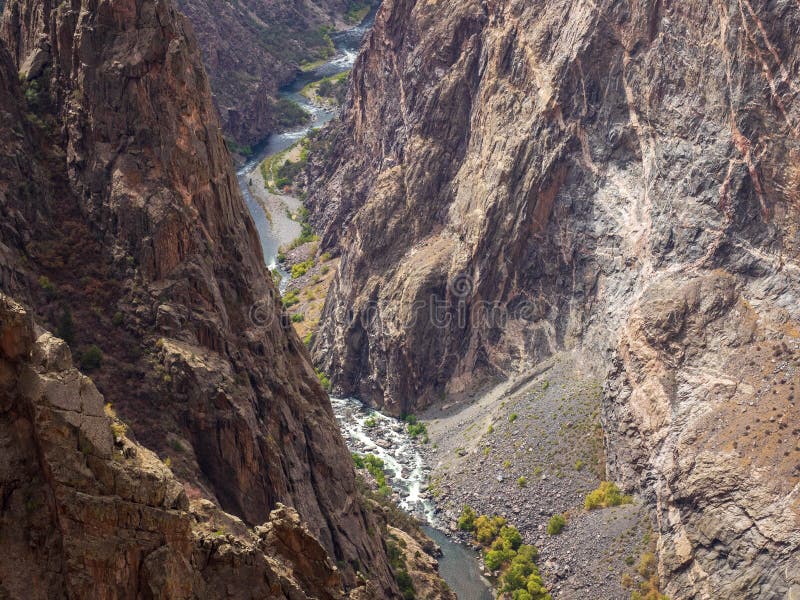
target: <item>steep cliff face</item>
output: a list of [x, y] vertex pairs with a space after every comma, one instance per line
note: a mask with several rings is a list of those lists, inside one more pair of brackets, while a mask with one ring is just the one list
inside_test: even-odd
[[0, 554], [0, 593], [9, 598], [205, 598], [247, 594], [273, 598], [314, 597], [328, 599], [345, 598], [340, 574], [319, 542], [305, 529], [295, 511], [279, 505], [264, 525], [250, 531], [240, 520], [221, 513], [204, 499], [190, 504], [182, 485], [155, 454], [125, 438], [124, 426], [114, 417], [90, 379], [74, 368], [65, 342], [35, 328], [31, 318], [21, 306], [0, 293], [0, 476], [4, 502], [0, 523], [4, 546]]
[[277, 100], [278, 90], [294, 78], [301, 64], [329, 57], [333, 50], [328, 32], [332, 29], [347, 26], [345, 21], [349, 9], [354, 9], [351, 16], [364, 15], [355, 8], [370, 6], [371, 2], [353, 2], [346, 0], [246, 0], [242, 2], [217, 2], [209, 0], [179, 0], [178, 7], [191, 21], [198, 37], [225, 133], [241, 144], [253, 144], [261, 141], [269, 134], [286, 125], [286, 107]]
[[36, 310], [36, 319], [65, 337], [104, 395], [140, 442], [169, 459], [192, 499], [207, 498], [252, 526], [266, 522], [278, 502], [294, 507], [311, 532], [340, 566], [345, 589], [356, 586], [356, 570], [364, 571], [379, 595], [395, 593], [382, 542], [371, 532], [371, 520], [358, 498], [349, 455], [302, 344], [283, 320], [278, 295], [263, 264], [254, 227], [239, 194], [222, 138], [195, 39], [170, 3], [160, 1], [66, 2], [57, 6], [32, 0], [6, 3], [1, 34], [10, 54], [0, 46], [2, 81], [2, 181], [0, 187], [2, 289]]
[[791, 39], [800, 11], [790, 3], [718, 2], [423, 2], [387, 0], [353, 74], [352, 100], [331, 136], [331, 150], [312, 167], [310, 204], [325, 247], [342, 253], [312, 352], [340, 391], [361, 396], [395, 413], [418, 411], [445, 393], [456, 394], [531, 367], [555, 351], [581, 345], [610, 371], [603, 411], [610, 474], [652, 501], [660, 526], [661, 571], [670, 598], [776, 597], [798, 592], [799, 451], [793, 429], [795, 364], [798, 350], [798, 196], [798, 49]]

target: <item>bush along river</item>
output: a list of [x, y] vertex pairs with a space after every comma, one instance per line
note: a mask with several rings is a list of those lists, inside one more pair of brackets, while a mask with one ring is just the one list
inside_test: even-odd
[[[375, 456], [383, 461], [387, 485], [391, 487], [392, 497], [403, 510], [420, 520], [427, 535], [441, 548], [442, 554], [439, 558], [440, 575], [461, 600], [488, 600], [494, 597], [488, 582], [482, 577], [477, 553], [465, 546], [452, 540], [439, 529], [435, 506], [427, 489], [429, 470], [415, 441], [408, 432], [406, 423], [368, 408], [355, 399], [330, 398], [347, 445], [354, 454]], [[302, 202], [280, 186], [268, 184], [264, 176], [264, 166], [276, 159], [300, 151], [299, 142], [314, 129], [322, 127], [337, 115], [337, 104], [324, 102], [308, 90], [319, 82], [337, 82], [352, 67], [363, 37], [373, 23], [373, 12], [359, 26], [331, 35], [337, 52], [332, 59], [304, 72], [293, 82], [281, 90], [281, 96], [296, 103], [311, 115], [307, 125], [272, 135], [255, 149], [255, 153], [237, 173], [240, 187], [258, 231], [266, 265], [281, 274], [281, 293], [285, 292], [289, 274], [284, 271], [277, 259], [280, 248], [303, 236], [303, 226], [297, 216], [303, 212]]]

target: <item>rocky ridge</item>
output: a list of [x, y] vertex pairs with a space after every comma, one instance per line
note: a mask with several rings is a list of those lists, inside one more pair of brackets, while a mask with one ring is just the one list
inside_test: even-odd
[[[65, 342], [35, 327], [29, 313], [6, 296], [0, 294], [0, 438], [3, 450], [0, 465], [0, 484], [5, 500], [0, 525], [5, 545], [0, 557], [0, 592], [4, 597], [50, 598], [73, 597], [122, 598], [205, 598], [247, 593], [273, 598], [313, 597], [328, 599], [346, 598], [340, 572], [294, 510], [278, 504], [264, 524], [252, 529], [206, 500], [189, 501], [183, 486], [155, 454], [126, 438], [124, 425], [115, 417], [92, 382], [73, 366], [70, 351]], [[361, 587], [349, 597], [368, 597], [366, 588]]]
[[799, 56], [791, 35], [800, 18], [797, 5], [732, 1], [676, 3], [653, 2], [423, 2], [386, 0], [353, 71], [350, 102], [329, 135], [334, 149], [311, 162], [309, 206], [322, 237], [321, 249], [342, 255], [313, 345], [314, 358], [340, 393], [356, 395], [395, 414], [414, 412], [531, 369], [556, 352], [582, 347], [607, 371], [601, 411], [609, 477], [640, 494], [657, 519], [660, 576], [670, 598], [780, 598], [798, 594], [800, 448], [796, 430], [795, 369], [798, 352], [797, 273], [798, 180], [794, 160], [800, 150], [796, 129]]
[[[196, 42], [184, 20], [169, 2], [75, 2], [58, 5], [25, 0], [5, 3], [0, 46], [2, 160], [0, 164], [0, 280], [3, 292], [18, 299], [38, 323], [66, 338], [84, 370], [90, 370], [99, 391], [128, 427], [128, 436], [169, 460], [190, 501], [207, 499], [253, 528], [268, 521], [279, 502], [292, 508], [339, 568], [343, 591], [357, 588], [362, 572], [380, 597], [397, 594], [382, 542], [372, 528], [372, 518], [358, 495], [350, 458], [304, 348], [282, 316], [278, 295], [262, 261], [255, 229], [240, 196], [220, 130]], [[180, 556], [187, 557], [188, 521], [168, 515], [182, 533]], [[98, 492], [109, 515], [118, 510], [112, 487]], [[76, 565], [76, 577], [90, 580], [108, 566], [105, 561], [87, 575]], [[102, 545], [87, 544], [92, 552], [102, 552]]]

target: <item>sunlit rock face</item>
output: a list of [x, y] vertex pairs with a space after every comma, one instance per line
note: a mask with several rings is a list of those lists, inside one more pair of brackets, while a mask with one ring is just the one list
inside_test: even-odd
[[603, 413], [610, 477], [640, 491], [655, 509], [660, 529], [660, 570], [667, 594], [674, 598], [779, 598], [800, 592], [797, 415], [798, 303], [798, 225], [799, 171], [798, 49], [792, 37], [800, 21], [800, 7], [792, 3], [442, 1], [387, 0], [354, 69], [350, 102], [309, 172], [314, 222], [323, 230], [322, 246], [342, 255], [312, 352], [340, 392], [355, 394], [394, 413], [415, 412], [447, 394], [457, 395], [526, 369], [558, 350], [582, 345], [608, 373]]

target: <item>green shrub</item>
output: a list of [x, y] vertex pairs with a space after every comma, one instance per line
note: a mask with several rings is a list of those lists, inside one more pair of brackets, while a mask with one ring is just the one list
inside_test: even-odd
[[305, 124], [311, 120], [311, 115], [298, 104], [290, 99], [284, 98], [280, 98], [276, 104], [274, 112], [280, 129], [287, 129], [299, 125]]
[[395, 572], [395, 577], [402, 596], [404, 600], [414, 600], [416, 597], [415, 591], [411, 577], [406, 570], [399, 570]]
[[589, 493], [585, 500], [585, 509], [588, 510], [611, 507], [632, 503], [632, 496], [624, 495], [613, 482], [603, 481], [596, 490]]
[[315, 372], [321, 385], [326, 392], [330, 391], [331, 387], [331, 383], [330, 380], [325, 373], [318, 369], [315, 369]]
[[491, 517], [484, 515], [475, 518], [475, 512], [466, 505], [459, 520], [459, 527], [465, 530], [473, 530], [476, 540], [485, 548], [484, 563], [487, 569], [500, 572], [498, 584], [501, 592], [512, 598], [520, 599], [550, 600], [550, 596], [547, 592], [535, 563], [538, 559], [538, 551], [534, 546], [522, 544], [522, 537], [516, 528], [508, 524], [503, 517], [496, 515]]
[[283, 307], [287, 309], [300, 302], [297, 290], [288, 290], [283, 296], [282, 301]]
[[383, 460], [375, 455], [369, 454], [361, 456], [353, 454], [354, 465], [358, 468], [365, 468], [373, 477], [377, 484], [379, 494], [385, 497], [391, 495], [391, 488], [388, 486], [384, 469], [385, 465]]
[[566, 523], [565, 517], [560, 514], [555, 514], [549, 519], [547, 527], [547, 533], [551, 535], [556, 535], [560, 534], [562, 530]]
[[631, 593], [631, 600], [669, 600], [668, 597], [660, 593], [660, 584], [656, 569], [656, 558], [654, 554], [648, 551], [641, 555], [637, 571], [643, 580], [639, 585], [639, 589]]
[[296, 323], [303, 322], [305, 317], [303, 313], [296, 313], [291, 316], [291, 318], [292, 322]]
[[527, 480], [524, 476], [520, 476], [517, 481], [519, 488], [523, 488], [527, 486]]
[[484, 563], [487, 569], [491, 571], [496, 571], [504, 564], [511, 561], [515, 554], [514, 550], [497, 549], [499, 550], [491, 550], [487, 552], [484, 558]]
[[291, 266], [291, 278], [296, 279], [306, 274], [314, 265], [314, 258], [310, 258], [305, 261]]
[[499, 536], [505, 542], [515, 551], [522, 545], [522, 537], [516, 527], [508, 525], [505, 525], [500, 529]]
[[490, 545], [497, 537], [501, 529], [507, 522], [505, 518], [498, 516], [489, 517], [485, 515], [482, 515], [475, 520], [476, 536], [478, 542], [485, 546]]
[[518, 415], [515, 413], [511, 413], [508, 418], [509, 422], [513, 423], [516, 419], [517, 421]]
[[98, 346], [93, 344], [82, 354], [80, 362], [81, 369], [85, 371], [91, 371], [97, 369], [102, 365], [103, 355], [101, 350]]
[[326, 252], [320, 255], [320, 262], [327, 262], [331, 260], [332, 256], [330, 252]]
[[427, 436], [427, 426], [423, 423], [417, 423], [411, 424], [410, 422], [407, 427], [408, 434], [413, 438], [417, 437], [422, 436], [423, 438]]
[[473, 509], [467, 505], [465, 505], [462, 510], [462, 512], [458, 520], [458, 528], [463, 531], [475, 531], [475, 520], [477, 515]]
[[375, 417], [373, 416], [374, 417], [369, 417], [365, 420], [364, 425], [364, 426], [368, 428], [372, 428], [377, 426], [377, 421]]

